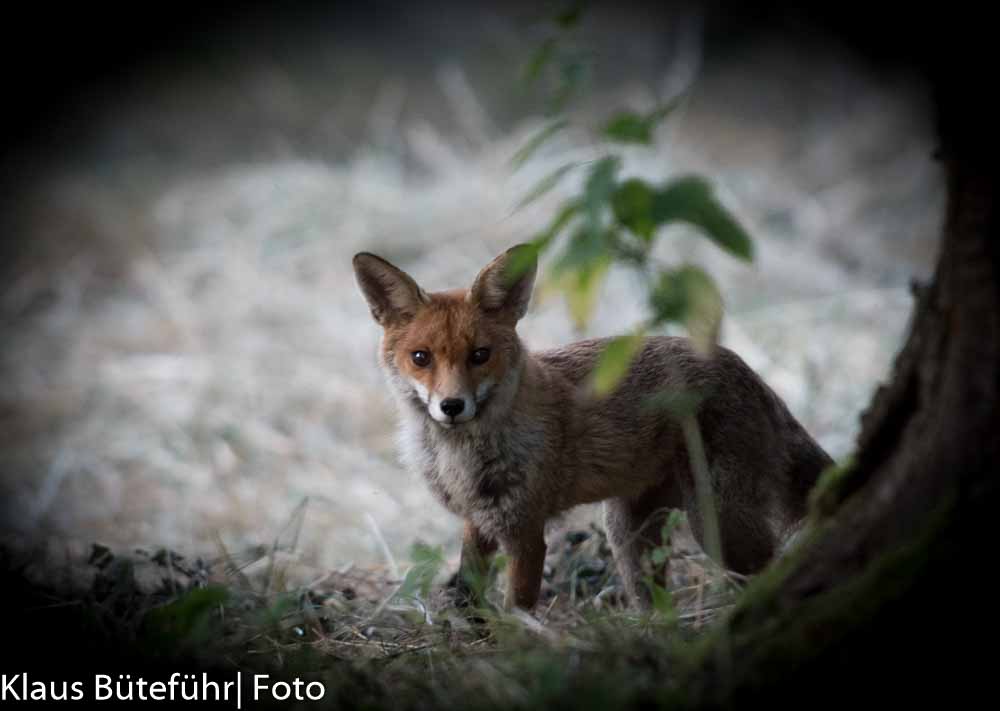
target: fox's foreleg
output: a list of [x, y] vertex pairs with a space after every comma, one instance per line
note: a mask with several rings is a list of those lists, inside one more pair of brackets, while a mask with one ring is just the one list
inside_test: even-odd
[[466, 521], [464, 528], [460, 562], [457, 583], [458, 603], [464, 606], [477, 606], [483, 603], [482, 595], [488, 580], [490, 560], [497, 547], [497, 542], [484, 536], [472, 522]]
[[518, 537], [510, 541], [505, 541], [505, 546], [511, 557], [508, 579], [508, 584], [504, 603], [505, 609], [509, 610], [514, 606], [529, 611], [533, 609], [539, 597], [546, 550], [543, 525], [535, 525], [520, 531]]

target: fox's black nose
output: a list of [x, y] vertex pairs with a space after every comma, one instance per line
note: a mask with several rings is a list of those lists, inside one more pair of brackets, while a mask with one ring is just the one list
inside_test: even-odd
[[458, 398], [449, 398], [441, 401], [440, 406], [441, 411], [447, 416], [454, 417], [462, 413], [464, 409], [465, 405], [464, 399]]

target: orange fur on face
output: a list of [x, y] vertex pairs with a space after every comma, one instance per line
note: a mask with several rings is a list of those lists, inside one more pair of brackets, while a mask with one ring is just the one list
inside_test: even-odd
[[[513, 325], [483, 312], [467, 299], [466, 289], [429, 294], [429, 303], [421, 305], [411, 320], [387, 327], [384, 342], [387, 360], [391, 358], [397, 371], [414, 385], [430, 410], [443, 400], [450, 398], [465, 398], [469, 401], [464, 415], [471, 419], [497, 383], [501, 382], [520, 357], [520, 349]], [[475, 365], [471, 360], [472, 353], [479, 348], [488, 348], [491, 354], [485, 363]], [[425, 351], [430, 354], [430, 361], [424, 368], [414, 363], [412, 354], [417, 351]]]

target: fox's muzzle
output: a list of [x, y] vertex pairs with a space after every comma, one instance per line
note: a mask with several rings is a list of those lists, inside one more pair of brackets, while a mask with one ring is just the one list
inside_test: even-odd
[[440, 406], [441, 411], [448, 417], [457, 417], [464, 411], [465, 405], [464, 399], [460, 398], [448, 398], [441, 401]]
[[475, 400], [471, 396], [461, 393], [456, 396], [451, 396], [442, 398], [435, 394], [430, 399], [428, 406], [428, 412], [435, 421], [447, 426], [467, 422], [475, 417], [477, 409]]

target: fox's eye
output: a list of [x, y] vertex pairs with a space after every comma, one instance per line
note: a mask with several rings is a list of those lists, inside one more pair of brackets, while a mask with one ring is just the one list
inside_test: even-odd
[[474, 365], [480, 365], [486, 363], [489, 359], [491, 354], [489, 348], [478, 348], [471, 353], [470, 358], [470, 362]]
[[431, 357], [429, 352], [421, 350], [416, 350], [411, 355], [412, 362], [419, 367], [425, 367], [429, 364]]

